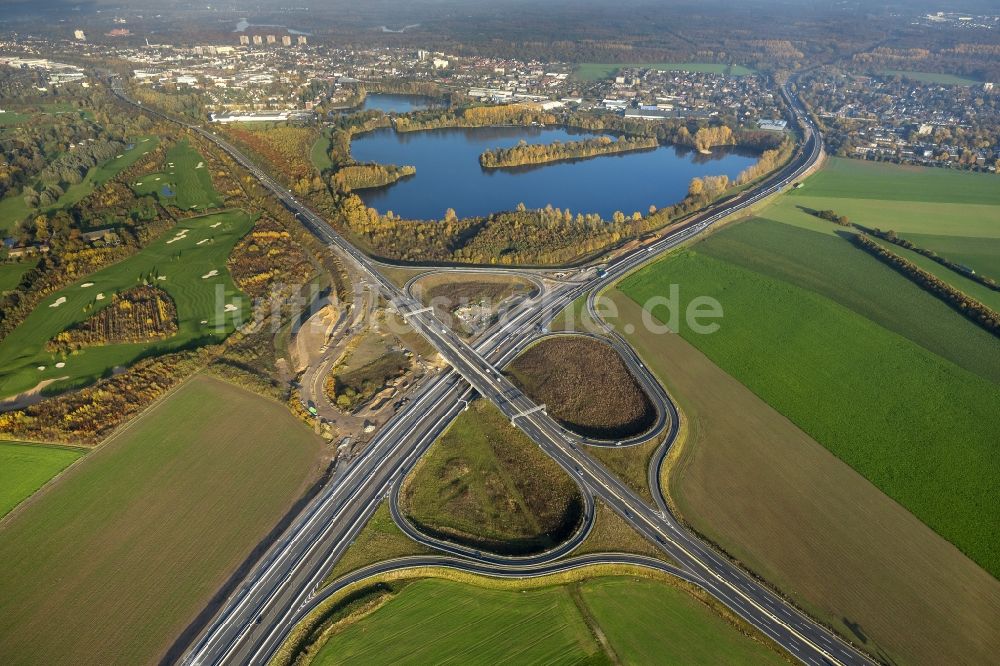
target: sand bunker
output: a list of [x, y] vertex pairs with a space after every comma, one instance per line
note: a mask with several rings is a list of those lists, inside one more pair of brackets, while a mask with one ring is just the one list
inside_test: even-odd
[[37, 367], [38, 371], [44, 371], [46, 368], [46, 366], [42, 365]]
[[197, 242], [196, 245], [201, 245], [210, 241], [210, 239], [204, 239]]
[[219, 222], [213, 223], [215, 224], [210, 225], [210, 228], [215, 228], [221, 225], [223, 223]]
[[99, 300], [104, 300], [105, 297], [103, 291], [102, 293], [98, 293], [96, 297], [96, 300], [101, 301]]
[[88, 288], [94, 286], [94, 283], [92, 282], [87, 282], [82, 284], [81, 283], [81, 288]]
[[58, 307], [65, 303], [67, 299], [63, 296], [64, 297], [60, 297], [54, 302], [48, 306], [53, 308]]
[[228, 304], [224, 307], [225, 312], [233, 312], [237, 310], [238, 309], [236, 305], [232, 304]]
[[219, 271], [214, 269], [202, 276], [202, 279], [206, 279], [217, 276]]
[[66, 364], [65, 362], [57, 362], [55, 365], [56, 368], [64, 368]]
[[204, 166], [203, 162], [199, 162], [196, 166], [195, 169], [200, 169], [204, 167]]

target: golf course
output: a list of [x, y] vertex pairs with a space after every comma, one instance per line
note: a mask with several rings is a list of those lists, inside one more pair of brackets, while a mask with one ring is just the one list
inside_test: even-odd
[[[182, 220], [171, 230], [128, 259], [107, 267], [45, 297], [37, 308], [0, 343], [0, 396], [16, 395], [48, 380], [58, 388], [92, 382], [116, 367], [127, 365], [143, 356], [220, 341], [228, 335], [249, 312], [249, 304], [233, 282], [226, 268], [226, 261], [235, 244], [252, 226], [251, 216], [240, 210], [230, 210]], [[87, 319], [111, 303], [113, 294], [147, 282], [165, 291], [176, 303], [178, 331], [171, 337], [146, 343], [116, 344], [89, 347], [69, 353], [46, 350], [46, 343], [65, 330]]]

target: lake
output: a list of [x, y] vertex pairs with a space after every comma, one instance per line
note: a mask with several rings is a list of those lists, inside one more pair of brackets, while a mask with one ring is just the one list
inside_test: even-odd
[[653, 150], [509, 169], [482, 169], [477, 158], [485, 149], [514, 146], [521, 138], [532, 144], [576, 140], [589, 135], [560, 128], [489, 127], [468, 129], [447, 129], [397, 134], [392, 129], [380, 129], [354, 138], [351, 152], [356, 161], [415, 166], [417, 174], [385, 187], [357, 191], [366, 204], [382, 212], [390, 211], [407, 219], [441, 219], [449, 206], [461, 217], [478, 216], [515, 208], [521, 201], [529, 208], [542, 208], [548, 204], [577, 213], [597, 213], [609, 220], [615, 211], [646, 213], [651, 204], [661, 208], [683, 200], [692, 177], [727, 174], [732, 179], [759, 158], [756, 153], [729, 148], [716, 148], [711, 155], [702, 155], [691, 149], [665, 145]]
[[427, 96], [407, 94], [368, 93], [360, 110], [378, 110], [388, 113], [406, 113], [442, 105], [441, 101]]

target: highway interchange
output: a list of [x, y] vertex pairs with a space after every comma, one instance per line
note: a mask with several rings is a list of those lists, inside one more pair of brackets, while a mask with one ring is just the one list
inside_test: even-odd
[[[268, 661], [294, 626], [324, 599], [346, 585], [386, 571], [415, 566], [442, 566], [493, 576], [536, 576], [600, 562], [654, 567], [697, 584], [804, 664], [868, 664], [868, 657], [808, 617], [693, 535], [673, 518], [657, 490], [659, 465], [676, 435], [679, 416], [670, 398], [626, 343], [608, 326], [606, 333], [653, 400], [661, 417], [655, 430], [627, 444], [645, 441], [665, 427], [666, 435], [648, 475], [658, 503], [653, 508], [586, 453], [584, 443], [549, 417], [499, 371], [522, 350], [544, 334], [550, 321], [578, 298], [586, 295], [588, 312], [598, 322], [597, 294], [636, 268], [704, 232], [716, 223], [784, 189], [817, 164], [822, 154], [818, 131], [785, 87], [781, 92], [800, 120], [804, 141], [788, 165], [756, 187], [708, 209], [662, 235], [658, 240], [609, 261], [603, 271], [581, 271], [579, 278], [522, 301], [488, 332], [469, 344], [446, 327], [422, 304], [383, 275], [376, 263], [339, 235], [327, 222], [224, 139], [198, 126], [184, 124], [227, 152], [296, 215], [309, 230], [352, 265], [436, 348], [451, 368], [426, 382], [373, 439], [366, 450], [323, 488], [251, 570], [181, 657], [184, 664], [262, 664]], [[402, 478], [476, 393], [491, 401], [576, 480], [585, 499], [584, 520], [573, 538], [552, 551], [527, 558], [498, 557], [436, 540], [420, 533], [401, 516], [395, 501]], [[379, 563], [318, 590], [325, 577], [386, 496], [390, 498], [394, 517], [407, 534], [444, 554]], [[566, 557], [586, 536], [593, 522], [595, 498], [600, 499], [677, 563], [677, 568], [652, 559], [626, 555]], [[134, 105], [116, 79], [113, 90], [125, 101]]]

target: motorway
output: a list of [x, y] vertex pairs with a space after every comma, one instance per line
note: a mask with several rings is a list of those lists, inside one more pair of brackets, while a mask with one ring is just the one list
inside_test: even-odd
[[[294, 625], [315, 605], [317, 587], [377, 507], [475, 392], [494, 403], [579, 483], [590, 508], [596, 496], [677, 562], [684, 577], [697, 584], [805, 664], [871, 664], [866, 655], [816, 623], [698, 539], [675, 520], [662, 504], [652, 508], [585, 452], [584, 447], [497, 371], [543, 331], [554, 316], [580, 296], [587, 295], [592, 314], [595, 295], [644, 263], [697, 236], [726, 217], [746, 209], [787, 187], [818, 162], [822, 153], [818, 132], [784, 87], [781, 92], [802, 123], [804, 142], [789, 164], [755, 188], [716, 205], [667, 232], [655, 242], [616, 258], [589, 279], [569, 283], [518, 305], [504, 321], [470, 345], [441, 324], [432, 313], [381, 274], [376, 264], [343, 238], [328, 223], [225, 140], [197, 126], [186, 125], [227, 152], [291, 210], [308, 229], [356, 267], [439, 352], [452, 368], [427, 382], [374, 438], [368, 448], [314, 498], [226, 601], [181, 658], [185, 664], [265, 664]], [[492, 575], [530, 575], [542, 565], [552, 572], [572, 567], [573, 559], [551, 562], [561, 549], [541, 561], [513, 562], [475, 552], [451, 551], [441, 559], [442, 566], [458, 566]], [[649, 373], [633, 353], [625, 352], [625, 361], [639, 377]], [[676, 434], [677, 411], [667, 396], [665, 408]], [[114, 91], [131, 104], [117, 82]], [[660, 452], [665, 452], [673, 437], [669, 434]], [[628, 347], [617, 337], [616, 347]]]

